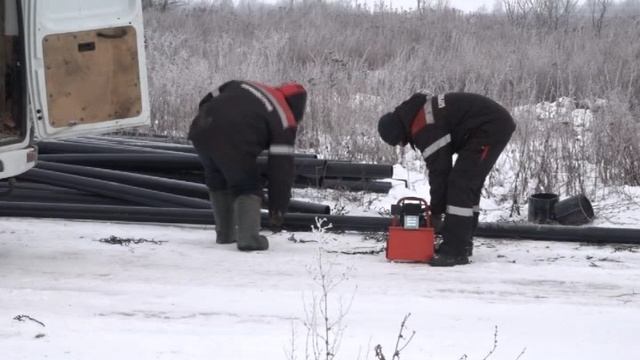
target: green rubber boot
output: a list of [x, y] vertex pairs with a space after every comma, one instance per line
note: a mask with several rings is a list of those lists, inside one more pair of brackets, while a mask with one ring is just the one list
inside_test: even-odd
[[256, 195], [251, 194], [239, 195], [235, 200], [233, 206], [234, 222], [237, 227], [236, 232], [237, 248], [242, 251], [256, 251], [267, 250], [269, 246], [267, 238], [259, 234], [261, 216], [260, 212], [262, 199]]
[[216, 243], [221, 244], [229, 244], [235, 242], [233, 216], [233, 197], [229, 191], [218, 191], [214, 192], [209, 192], [209, 196], [212, 203], [216, 230]]

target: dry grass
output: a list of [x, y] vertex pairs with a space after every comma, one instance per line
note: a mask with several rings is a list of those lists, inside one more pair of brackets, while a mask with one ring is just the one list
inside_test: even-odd
[[455, 91], [477, 92], [494, 98], [509, 108], [567, 97], [575, 99], [577, 105], [588, 107], [598, 99], [607, 100], [595, 110], [597, 119], [588, 127], [577, 130], [561, 123], [538, 124], [532, 116], [517, 116], [518, 130], [513, 139], [513, 163], [519, 166], [520, 191], [535, 189], [569, 193], [589, 190], [602, 184], [640, 184], [640, 131], [638, 123], [640, 108], [640, 18], [629, 11], [607, 16], [599, 32], [595, 31], [591, 17], [577, 14], [551, 29], [536, 23], [516, 24], [505, 14], [463, 14], [444, 7], [409, 13], [381, 9], [371, 12], [349, 5], [326, 4], [322, 1], [296, 1], [294, 6], [269, 7], [250, 3], [234, 7], [223, 1], [213, 4], [146, 9], [146, 23], [153, 120], [152, 132], [180, 136], [185, 133], [200, 97], [212, 88], [229, 79], [250, 79], [272, 83], [293, 80], [302, 82], [310, 91], [309, 105], [297, 146], [335, 158], [377, 162], [399, 162], [401, 154], [386, 146], [377, 138], [376, 125], [378, 118], [416, 90], [424, 88], [436, 93]]

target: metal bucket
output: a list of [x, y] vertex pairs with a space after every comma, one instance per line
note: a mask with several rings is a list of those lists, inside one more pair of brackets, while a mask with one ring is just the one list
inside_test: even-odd
[[554, 207], [554, 210], [557, 221], [561, 224], [566, 225], [581, 225], [589, 223], [594, 219], [594, 212], [590, 201], [583, 194], [579, 194], [557, 202]]
[[530, 195], [528, 202], [528, 221], [533, 223], [546, 224], [553, 222], [555, 219], [554, 210], [554, 206], [558, 201], [559, 198], [557, 194], [551, 193], [537, 193]]

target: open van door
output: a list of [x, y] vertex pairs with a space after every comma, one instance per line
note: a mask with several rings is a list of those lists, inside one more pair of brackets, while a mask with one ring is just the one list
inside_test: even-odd
[[149, 100], [145, 57], [142, 7], [141, 0], [22, 0], [22, 11], [25, 19], [26, 57], [28, 74], [30, 109], [34, 122], [34, 131], [37, 139], [65, 137], [93, 133], [102, 133], [133, 126], [149, 125]]

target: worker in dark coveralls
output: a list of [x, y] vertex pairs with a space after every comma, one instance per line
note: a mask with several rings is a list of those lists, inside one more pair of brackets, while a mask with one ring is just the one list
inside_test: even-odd
[[268, 250], [268, 240], [260, 234], [262, 192], [263, 184], [257, 158], [264, 150], [268, 150], [266, 177], [268, 181], [269, 217], [271, 225], [280, 226], [289, 203], [294, 175], [293, 151], [297, 127], [303, 117], [307, 97], [305, 89], [297, 83], [288, 83], [277, 87], [246, 81], [229, 81], [220, 86], [216, 93], [209, 93], [200, 101], [198, 113], [190, 127], [189, 136], [199, 156], [205, 171], [206, 184], [209, 188], [216, 227], [216, 242], [223, 244], [236, 242], [238, 249], [243, 251]]
[[[431, 200], [432, 223], [443, 239], [434, 257], [429, 263], [433, 266], [450, 266], [468, 264], [473, 249], [473, 234], [478, 224], [480, 196], [484, 181], [514, 132], [515, 124], [509, 112], [495, 101], [481, 95], [469, 93], [450, 93], [434, 96], [421, 93], [416, 93], [390, 112], [381, 117], [378, 124], [378, 130], [382, 139], [392, 146], [409, 144], [420, 151], [427, 165]], [[457, 158], [454, 165], [451, 157], [457, 153]]]

